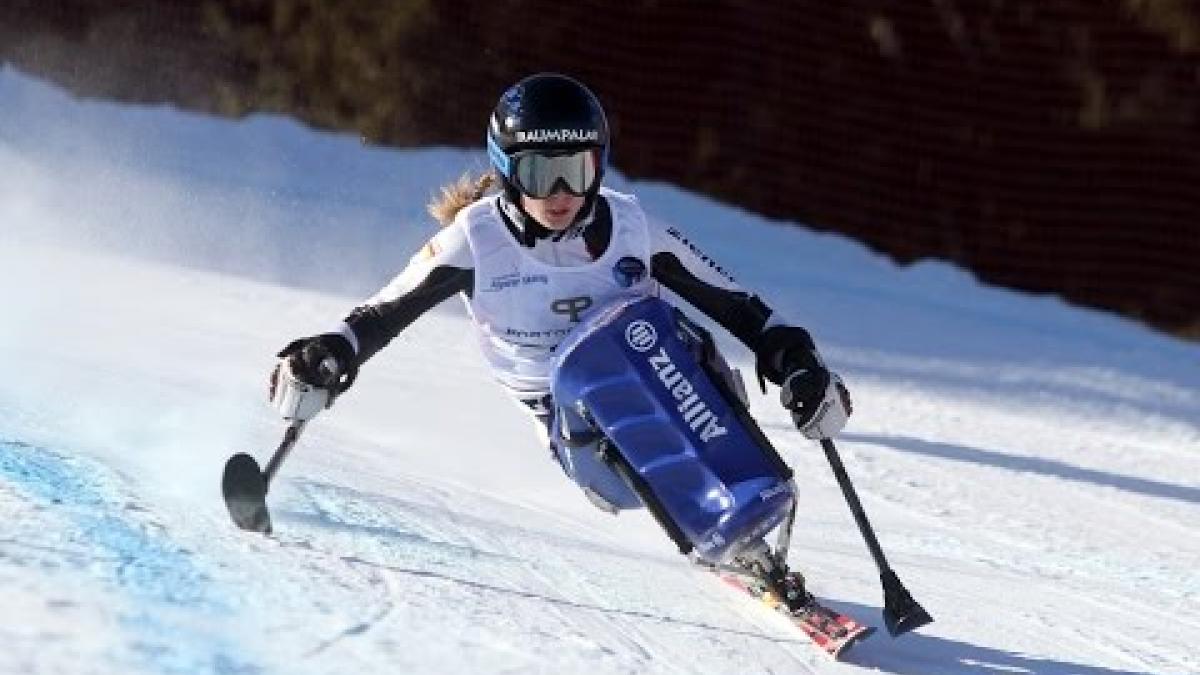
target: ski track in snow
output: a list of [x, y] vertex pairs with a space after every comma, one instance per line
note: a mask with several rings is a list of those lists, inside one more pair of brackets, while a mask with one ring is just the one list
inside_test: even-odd
[[[601, 550], [589, 542], [566, 535], [548, 536], [507, 524], [527, 520], [521, 517], [486, 519], [448, 509], [310, 482], [299, 482], [297, 486], [312, 510], [284, 510], [282, 522], [292, 529], [316, 528], [336, 538], [342, 559], [386, 574], [395, 591], [408, 602], [403, 612], [436, 612], [419, 601], [414, 608], [410, 586], [435, 586], [434, 601], [439, 606], [451, 599], [463, 604], [453, 609], [471, 625], [491, 625], [497, 632], [479, 645], [480, 666], [499, 670], [553, 672], [560, 670], [556, 654], [575, 653], [602, 672], [698, 672], [693, 665], [672, 667], [697, 657], [695, 647], [702, 642], [726, 655], [717, 661], [724, 664], [736, 648], [724, 642], [722, 633], [734, 635], [736, 645], [754, 634], [717, 624], [704, 614], [682, 615], [678, 606], [646, 603], [628, 575], [628, 567], [658, 567], [660, 574], [650, 576], [660, 585], [664, 577], [680, 577], [676, 585], [680, 594], [697, 591], [687, 568], [676, 564], [642, 561], [636, 556]], [[687, 653], [681, 653], [678, 640], [663, 640], [654, 634], [663, 631], [697, 636]], [[422, 485], [401, 486], [403, 495], [421, 494]], [[508, 610], [502, 618], [496, 615], [496, 599], [501, 599]], [[389, 627], [372, 622], [371, 633], [387, 633]], [[510, 510], [494, 504], [487, 512]], [[395, 617], [401, 626], [407, 625], [406, 617]]]
[[[810, 327], [855, 394], [856, 414], [838, 446], [889, 558], [936, 623], [893, 641], [881, 627], [879, 579], [820, 451], [796, 435], [772, 399], [754, 399], [754, 413], [797, 473], [803, 500], [791, 559], [827, 603], [881, 629], [838, 664], [819, 654], [784, 620], [685, 563], [644, 512], [611, 517], [594, 511], [536, 446], [527, 421], [487, 378], [461, 309], [439, 309], [407, 330], [365, 370], [354, 390], [307, 429], [269, 495], [277, 531], [270, 538], [233, 529], [218, 498], [221, 463], [237, 449], [265, 459], [281, 428], [260, 399], [273, 352], [289, 338], [325, 329], [386, 280], [429, 233], [420, 209], [431, 189], [480, 161], [478, 152], [377, 150], [265, 116], [234, 123], [162, 109], [80, 102], [4, 68], [0, 79], [0, 268], [19, 283], [0, 284], [0, 358], [12, 365], [0, 385], [0, 579], [9, 621], [0, 623], [0, 673], [716, 673], [1079, 674], [1200, 673], [1200, 348], [1150, 333], [1135, 324], [1040, 298], [981, 287], [962, 271], [928, 262], [902, 269], [840, 238], [772, 224], [661, 184], [634, 185], [648, 206], [678, 218], [697, 242]], [[741, 349], [722, 337], [734, 364], [752, 373]], [[784, 250], [804, 264], [767, 266]]]
[[[164, 526], [131, 495], [125, 482], [101, 465], [19, 442], [0, 441], [1, 502], [13, 521], [14, 530], [0, 542], [0, 572], [6, 580], [5, 587], [19, 594], [48, 592], [47, 611], [68, 625], [78, 603], [69, 589], [81, 579], [95, 592], [113, 600], [112, 613], [103, 619], [127, 634], [123, 645], [99, 645], [106, 663], [91, 665], [95, 672], [151, 666], [155, 672], [180, 673], [208, 670], [224, 673], [245, 672], [223, 639], [197, 623], [229, 615], [229, 608], [213, 591], [203, 570], [193, 562], [193, 552], [175, 546], [164, 532]], [[16, 669], [40, 670], [40, 647], [25, 652], [26, 642], [11, 633], [22, 630], [9, 628], [5, 643], [19, 647], [0, 654], [0, 664], [7, 662]], [[70, 629], [63, 626], [48, 641], [70, 643]], [[30, 578], [20, 579], [22, 570], [37, 570]], [[54, 514], [50, 523], [37, 514]]]

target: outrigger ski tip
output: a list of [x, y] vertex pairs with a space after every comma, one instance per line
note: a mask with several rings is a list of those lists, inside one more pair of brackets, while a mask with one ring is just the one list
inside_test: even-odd
[[934, 620], [923, 607], [915, 601], [894, 572], [889, 568], [880, 575], [885, 595], [885, 606], [883, 612], [885, 624], [890, 634], [894, 637], [928, 624]]
[[271, 481], [298, 440], [306, 422], [294, 421], [288, 427], [279, 446], [270, 459], [265, 470], [261, 469], [258, 463], [251, 455], [244, 453], [235, 454], [226, 462], [222, 483], [222, 491], [227, 508], [234, 523], [241, 529], [268, 534], [272, 533], [272, 523], [265, 499]]
[[234, 523], [241, 529], [269, 534], [273, 528], [265, 500], [267, 491], [267, 481], [256, 460], [246, 453], [240, 453], [230, 457], [225, 466], [222, 483], [222, 491], [227, 508]]

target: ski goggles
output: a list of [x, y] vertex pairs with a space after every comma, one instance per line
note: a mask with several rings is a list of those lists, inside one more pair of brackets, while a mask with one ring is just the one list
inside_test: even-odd
[[512, 154], [509, 166], [508, 178], [521, 192], [534, 199], [546, 199], [560, 187], [574, 196], [583, 196], [594, 186], [601, 172], [601, 151], [596, 148], [587, 148], [583, 150], [552, 152], [530, 150]]

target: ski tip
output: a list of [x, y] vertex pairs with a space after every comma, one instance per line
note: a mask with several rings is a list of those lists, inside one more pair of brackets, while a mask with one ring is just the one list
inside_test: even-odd
[[835, 651], [829, 653], [835, 659], [839, 659], [854, 646], [872, 636], [876, 631], [875, 627], [866, 626], [840, 643]]
[[257, 473], [261, 474], [261, 470], [257, 461], [249, 453], [237, 453], [229, 457], [225, 465], [223, 476], [223, 482], [228, 483], [231, 479], [235, 479], [250, 473]]

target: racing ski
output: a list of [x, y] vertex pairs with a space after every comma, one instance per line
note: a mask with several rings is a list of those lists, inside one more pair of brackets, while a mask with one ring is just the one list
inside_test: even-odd
[[852, 646], [870, 636], [875, 629], [841, 613], [821, 605], [811, 594], [804, 590], [802, 577], [790, 572], [783, 581], [784, 592], [793, 597], [789, 599], [781, 598], [778, 591], [772, 589], [766, 581], [720, 569], [715, 569], [717, 576], [728, 585], [758, 600], [771, 609], [785, 616], [810, 639], [815, 646], [834, 659], [838, 659]]

